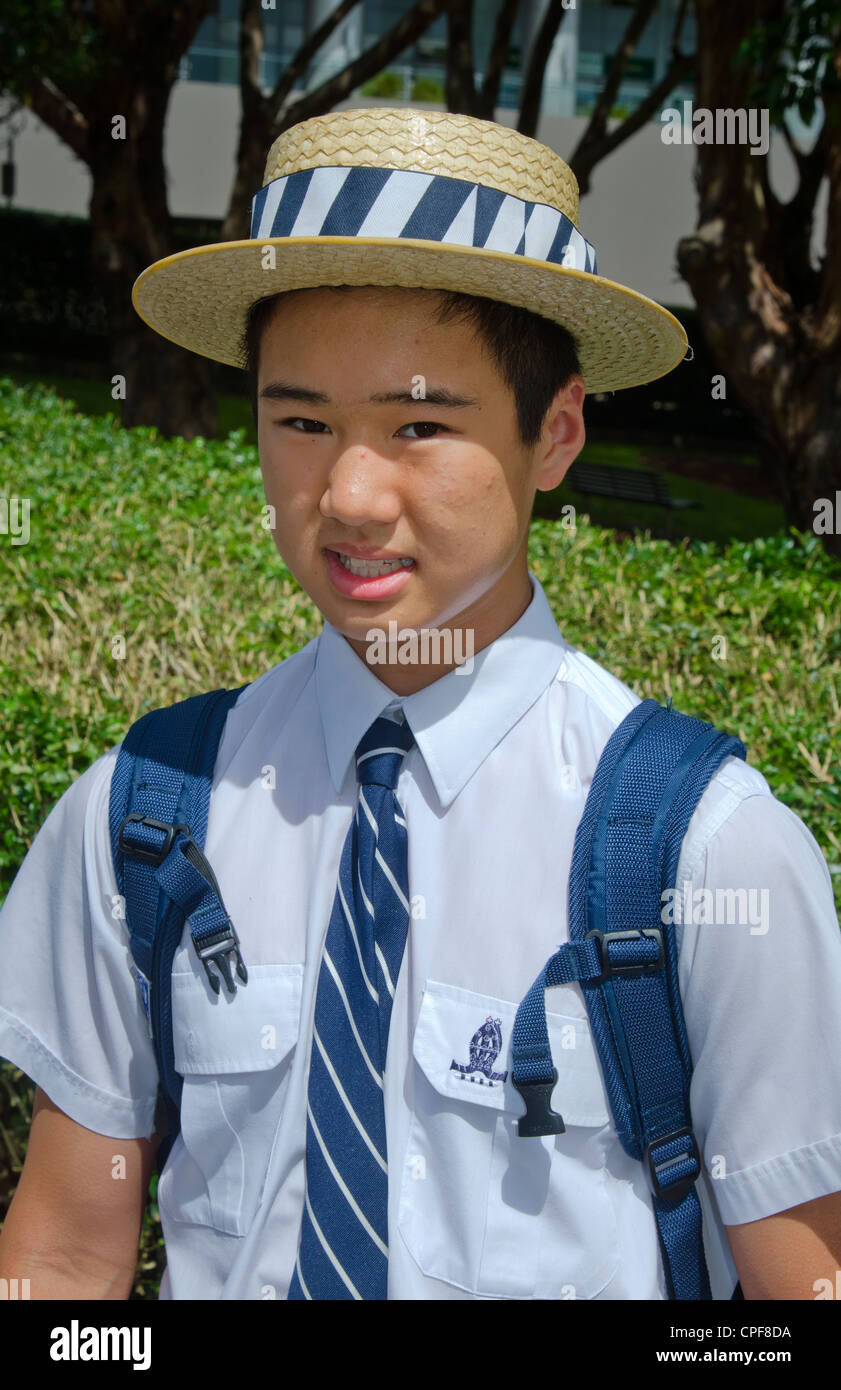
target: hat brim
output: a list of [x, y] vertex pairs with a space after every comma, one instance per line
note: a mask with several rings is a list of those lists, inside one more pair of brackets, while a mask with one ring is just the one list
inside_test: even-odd
[[[675, 368], [686, 355], [687, 335], [682, 325], [668, 310], [636, 291], [598, 275], [502, 251], [410, 239], [308, 236], [226, 242], [193, 248], [168, 256], [145, 268], [132, 287], [132, 302], [139, 316], [158, 333], [179, 346], [227, 365], [244, 368], [240, 345], [248, 308], [254, 301], [284, 291], [338, 284], [452, 290], [518, 305], [566, 327], [576, 338], [585, 386], [589, 393], [613, 391], [654, 381]], [[275, 268], [264, 269], [264, 247], [275, 247]]]

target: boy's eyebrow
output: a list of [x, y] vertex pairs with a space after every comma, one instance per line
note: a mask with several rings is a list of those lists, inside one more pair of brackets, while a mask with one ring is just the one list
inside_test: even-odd
[[[462, 396], [443, 386], [427, 386], [423, 397], [414, 396], [410, 389], [376, 393], [369, 397], [369, 402], [379, 404], [404, 404], [412, 406], [423, 404], [453, 408], [479, 407], [479, 398]], [[259, 398], [278, 402], [286, 400], [305, 401], [314, 404], [332, 404], [328, 394], [287, 382], [274, 381], [269, 383], [259, 392]]]

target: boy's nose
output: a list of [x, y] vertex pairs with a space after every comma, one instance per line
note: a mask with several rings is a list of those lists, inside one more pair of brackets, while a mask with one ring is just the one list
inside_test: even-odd
[[345, 520], [376, 519], [390, 520], [399, 512], [400, 504], [394, 487], [396, 463], [378, 454], [371, 446], [351, 446], [344, 449], [334, 462], [328, 477], [324, 497], [324, 501], [331, 514]]

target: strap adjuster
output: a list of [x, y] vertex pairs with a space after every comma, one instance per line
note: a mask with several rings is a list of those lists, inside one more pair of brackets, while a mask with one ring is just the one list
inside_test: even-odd
[[[701, 1161], [696, 1139], [693, 1130], [688, 1127], [683, 1127], [649, 1142], [645, 1147], [644, 1159], [647, 1165], [652, 1188], [655, 1196], [670, 1202], [680, 1200], [691, 1190], [701, 1173]], [[655, 1159], [652, 1151], [657, 1150], [679, 1138], [686, 1138], [686, 1152], [659, 1161]], [[660, 1177], [688, 1158], [693, 1158], [698, 1171], [693, 1175], [684, 1176], [669, 1183], [668, 1178]]]
[[228, 991], [232, 995], [236, 993], [236, 987], [231, 968], [233, 958], [236, 972], [243, 984], [247, 983], [248, 977], [247, 970], [239, 948], [239, 939], [231, 920], [227, 919], [227, 926], [200, 943], [194, 939], [196, 953], [203, 964], [211, 987], [217, 995], [220, 990], [220, 978], [210, 967], [215, 964], [216, 969], [223, 978]]
[[[128, 815], [121, 824], [118, 837], [118, 848], [124, 853], [158, 867], [168, 855], [178, 831], [182, 831], [190, 835], [189, 827], [181, 823], [175, 825], [158, 820], [140, 813], [135, 812]], [[155, 830], [159, 830], [165, 834], [164, 846], [159, 851], [149, 845], [142, 846], [126, 842], [124, 831], [130, 823], [143, 824]]]
[[[586, 934], [585, 939], [597, 938], [602, 974], [597, 978], [605, 979], [615, 975], [636, 976], [653, 973], [661, 969], [665, 962], [661, 930], [657, 928], [611, 931], [604, 932], [598, 929], [593, 929]], [[659, 953], [655, 962], [612, 963], [607, 945], [612, 940], [638, 940], [642, 938], [656, 940]]]

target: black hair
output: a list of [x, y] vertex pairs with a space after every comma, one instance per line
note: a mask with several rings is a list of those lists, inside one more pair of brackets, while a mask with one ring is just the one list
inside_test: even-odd
[[[462, 321], [471, 325], [490, 353], [515, 399], [519, 434], [522, 444], [528, 448], [537, 443], [549, 407], [558, 390], [566, 386], [573, 375], [581, 373], [576, 341], [570, 331], [546, 318], [528, 310], [484, 297], [443, 290], [437, 292], [441, 297], [435, 316], [438, 322]], [[273, 316], [277, 303], [287, 295], [302, 292], [291, 290], [259, 299], [250, 306], [240, 344], [255, 429], [258, 417], [257, 396], [260, 346], [266, 326]], [[344, 292], [358, 287], [338, 284], [322, 288]]]

